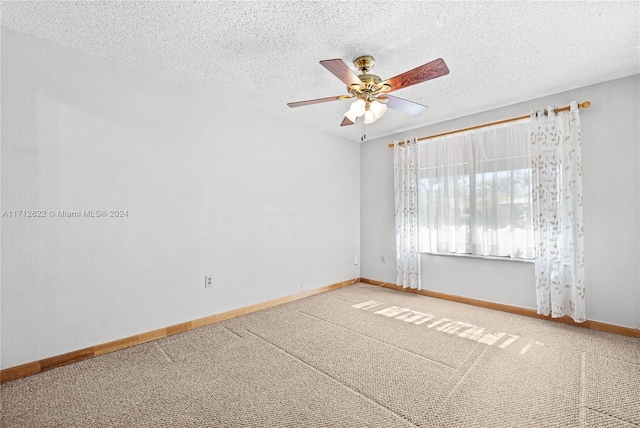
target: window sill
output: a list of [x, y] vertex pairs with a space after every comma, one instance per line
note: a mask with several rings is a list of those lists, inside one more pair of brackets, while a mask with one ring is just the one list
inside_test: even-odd
[[495, 260], [513, 262], [533, 263], [536, 261], [533, 259], [522, 259], [506, 257], [494, 256], [483, 256], [470, 254], [452, 253], [439, 253], [421, 252], [420, 254], [432, 255], [433, 256], [456, 257], [471, 258], [478, 259]]

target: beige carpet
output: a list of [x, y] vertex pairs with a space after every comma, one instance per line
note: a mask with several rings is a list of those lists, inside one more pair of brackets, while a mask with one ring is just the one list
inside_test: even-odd
[[2, 385], [2, 427], [453, 427], [640, 427], [640, 340], [464, 305], [362, 284], [351, 286], [7, 383]]

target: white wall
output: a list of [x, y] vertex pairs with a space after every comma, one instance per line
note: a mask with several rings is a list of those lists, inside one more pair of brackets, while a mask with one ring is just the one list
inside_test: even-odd
[[[640, 76], [635, 75], [457, 119], [386, 138], [364, 143], [361, 150], [361, 277], [396, 283], [393, 184], [393, 154], [386, 144], [408, 136], [420, 137], [526, 114], [535, 108], [567, 105], [571, 100], [592, 102], [591, 108], [581, 111], [585, 238], [585, 272], [587, 284], [587, 315], [589, 319], [640, 329], [640, 194], [640, 142]], [[422, 255], [422, 285], [427, 289], [522, 307], [536, 308], [532, 263], [488, 260], [449, 256]], [[387, 262], [382, 264], [379, 257], [386, 254]]]
[[[2, 210], [128, 210], [127, 218], [2, 218], [1, 367], [5, 368], [353, 278], [360, 275], [353, 259], [360, 254], [359, 144], [299, 125], [228, 99], [194, 90], [102, 59], [92, 57], [2, 27]], [[213, 275], [214, 288], [204, 289], [204, 275]]]

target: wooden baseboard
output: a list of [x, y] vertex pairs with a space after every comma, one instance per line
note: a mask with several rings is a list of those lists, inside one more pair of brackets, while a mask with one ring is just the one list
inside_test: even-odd
[[187, 322], [113, 341], [32, 362], [0, 370], [0, 383], [2, 383], [35, 374], [40, 372], [126, 348], [208, 325], [232, 318], [315, 295], [354, 284], [361, 278], [355, 278], [315, 289], [233, 310]]
[[588, 320], [582, 323], [577, 323], [568, 317], [558, 318], [553, 318], [539, 314], [533, 309], [525, 308], [480, 300], [428, 290], [421, 290], [404, 288], [395, 284], [361, 277], [360, 281], [367, 284], [381, 286], [400, 291], [432, 297], [471, 305], [536, 318], [572, 325], [584, 328], [638, 338], [640, 338], [640, 329], [626, 327], [595, 321]]

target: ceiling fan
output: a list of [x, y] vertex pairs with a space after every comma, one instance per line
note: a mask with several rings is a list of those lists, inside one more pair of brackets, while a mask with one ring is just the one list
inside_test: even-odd
[[449, 70], [442, 57], [389, 79], [383, 81], [376, 75], [368, 73], [376, 61], [372, 56], [366, 55], [356, 58], [353, 62], [354, 66], [360, 71], [361, 75], [356, 75], [344, 61], [340, 59], [323, 60], [319, 63], [347, 85], [348, 95], [343, 95], [289, 103], [287, 105], [292, 108], [338, 100], [355, 99], [340, 126], [354, 125], [358, 117], [364, 116], [364, 124], [373, 123], [385, 113], [387, 107], [415, 116], [419, 115], [429, 107], [394, 96], [388, 94], [388, 93], [448, 74]]

